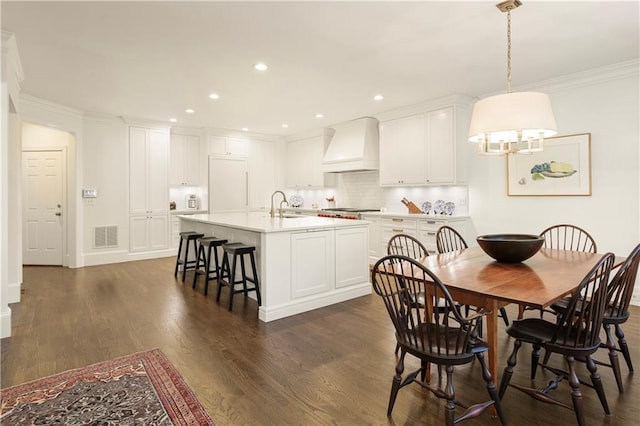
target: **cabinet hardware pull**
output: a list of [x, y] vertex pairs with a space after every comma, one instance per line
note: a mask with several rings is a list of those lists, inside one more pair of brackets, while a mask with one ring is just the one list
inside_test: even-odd
[[392, 221], [397, 222], [403, 222], [403, 219], [399, 218], [392, 218]]
[[427, 221], [428, 224], [434, 224], [437, 222], [433, 221]]
[[402, 232], [405, 230], [401, 229], [397, 229], [396, 228], [392, 229], [392, 231], [397, 232]]

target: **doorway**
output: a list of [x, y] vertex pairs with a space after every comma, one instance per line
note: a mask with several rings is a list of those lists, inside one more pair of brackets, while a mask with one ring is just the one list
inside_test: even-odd
[[64, 204], [65, 199], [64, 194], [66, 172], [65, 155], [64, 149], [53, 149], [49, 150], [25, 150], [22, 154], [22, 171], [23, 249], [23, 265], [63, 265], [64, 240], [65, 228]]

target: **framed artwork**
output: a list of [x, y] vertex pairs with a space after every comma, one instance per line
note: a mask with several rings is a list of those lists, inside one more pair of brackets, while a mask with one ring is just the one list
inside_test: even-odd
[[530, 154], [509, 154], [507, 160], [507, 192], [509, 196], [591, 196], [591, 188], [590, 133], [583, 133], [545, 139], [543, 151]]

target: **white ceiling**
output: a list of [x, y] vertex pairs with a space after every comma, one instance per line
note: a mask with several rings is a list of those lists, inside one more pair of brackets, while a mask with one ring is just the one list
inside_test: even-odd
[[[506, 88], [506, 16], [494, 6], [497, 1], [349, 2], [22, 2], [1, 1], [2, 30], [15, 33], [25, 77], [21, 87], [24, 93], [88, 112], [106, 113], [166, 122], [171, 116], [179, 119], [177, 125], [234, 129], [248, 127], [253, 132], [280, 135], [292, 134], [453, 94], [481, 96]], [[513, 87], [639, 58], [639, 1], [587, 1], [551, 2], [524, 0], [524, 5], [512, 12]], [[251, 65], [262, 60], [271, 67], [264, 73], [256, 72]], [[215, 101], [208, 99], [209, 92], [216, 92], [222, 97]], [[386, 97], [381, 103], [371, 99], [378, 92]], [[186, 115], [185, 108], [194, 108], [196, 114]], [[321, 120], [314, 117], [319, 111], [326, 116]]]

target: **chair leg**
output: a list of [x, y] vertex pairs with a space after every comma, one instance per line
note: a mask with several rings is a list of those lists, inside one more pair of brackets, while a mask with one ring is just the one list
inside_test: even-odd
[[499, 398], [502, 399], [507, 388], [509, 384], [511, 378], [513, 374], [513, 370], [516, 364], [517, 360], [517, 354], [521, 346], [521, 341], [516, 340], [514, 344], [514, 348], [507, 362], [507, 366], [504, 371], [500, 384], [499, 393]]
[[[208, 247], [207, 253], [205, 259], [205, 281], [204, 296], [208, 295], [208, 290], [210, 278], [210, 272], [211, 262], [212, 250], [217, 250], [214, 246], [210, 244]], [[216, 270], [216, 277], [217, 275], [217, 268]], [[217, 261], [216, 263], [216, 269], [217, 267]]]
[[587, 356], [586, 361], [586, 366], [590, 373], [591, 380], [594, 387], [604, 410], [607, 415], [611, 414], [606, 397], [606, 396], [599, 373], [597, 371], [597, 367], [591, 356]]
[[177, 256], [175, 268], [174, 273], [174, 277], [177, 277], [177, 275], [179, 267], [182, 251], [183, 238], [180, 238], [179, 243]]
[[218, 281], [217, 292], [216, 301], [219, 302], [221, 294], [222, 286], [223, 285], [221, 281], [225, 278], [225, 274], [226, 274], [228, 280], [229, 278], [229, 263], [227, 254], [226, 251], [223, 255], [223, 257], [221, 269], [221, 274], [217, 281]]
[[403, 350], [396, 366], [396, 371], [392, 381], [392, 385], [387, 412], [387, 416], [390, 417], [395, 403], [398, 392], [401, 386], [402, 376], [403, 371], [404, 373], [404, 358], [406, 354]]
[[453, 385], [453, 373], [454, 369], [452, 365], [447, 365], [446, 369], [447, 381], [444, 392], [446, 398], [445, 419], [445, 424], [448, 426], [453, 426], [455, 423], [455, 393]]
[[534, 380], [536, 375], [537, 369], [539, 362], [541, 349], [541, 345], [533, 344], [533, 349], [531, 355], [531, 374], [530, 376], [531, 380]]
[[[189, 248], [189, 241], [187, 240], [185, 252], [184, 262], [183, 264], [182, 279], [183, 283], [185, 280], [188, 262]], [[197, 255], [197, 250], [196, 253]]]
[[[194, 272], [195, 270], [192, 284], [192, 288], [194, 289], [196, 288], [197, 280], [199, 274], [197, 272], [199, 268], [200, 264], [201, 256], [204, 256], [204, 247], [201, 245], [197, 252], [195, 267]], [[206, 269], [206, 258], [202, 259], [205, 266], [205, 271]]]
[[254, 255], [252, 251], [250, 254], [250, 260], [252, 268], [252, 272], [254, 281], [254, 284], [253, 282], [255, 288], [258, 305], [261, 306], [261, 296], [258, 277], [256, 265]]
[[602, 324], [606, 335], [606, 342], [605, 344], [608, 349], [608, 354], [611, 366], [613, 370], [619, 392], [622, 393], [624, 392], [620, 369], [619, 358], [616, 350], [614, 341], [611, 334], [611, 324]]
[[574, 357], [570, 356], [565, 356], [565, 359], [568, 365], [568, 380], [569, 384], [572, 389], [571, 396], [576, 417], [579, 426], [585, 425], [585, 421], [583, 409], [583, 398], [582, 394], [580, 390], [580, 383], [575, 370], [575, 361]]
[[495, 409], [498, 416], [502, 425], [506, 424], [499, 394], [490, 371], [487, 366], [484, 356], [484, 353], [481, 352], [475, 355], [481, 366], [483, 378], [485, 380], [487, 389], [490, 397], [494, 402]]
[[615, 333], [617, 337], [621, 352], [622, 352], [630, 372], [634, 371], [627, 343], [625, 338], [624, 333], [619, 324], [615, 324], [615, 329], [616, 329]]
[[500, 314], [504, 322], [507, 327], [510, 325], [509, 322], [507, 313], [505, 309], [506, 308], [500, 308]]
[[232, 311], [233, 300], [235, 292], [235, 278], [236, 264], [236, 260], [237, 256], [235, 255], [234, 254], [231, 264], [230, 275], [229, 279], [230, 289], [230, 297], [228, 307], [228, 311]]

